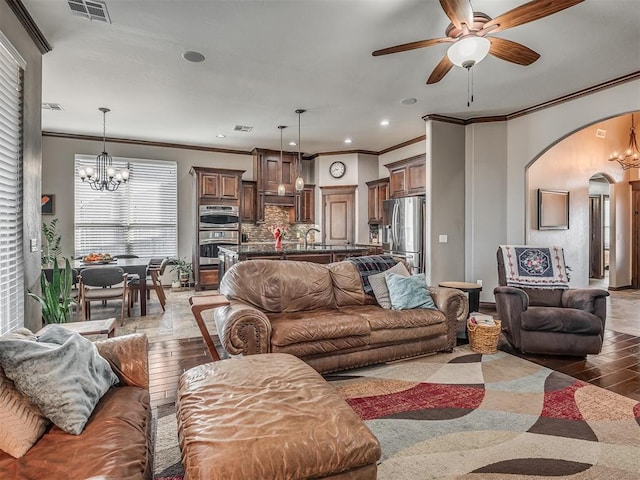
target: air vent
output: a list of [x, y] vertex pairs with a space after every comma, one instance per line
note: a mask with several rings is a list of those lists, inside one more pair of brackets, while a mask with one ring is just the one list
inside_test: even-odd
[[599, 138], [603, 139], [606, 138], [606, 130], [602, 129], [597, 129], [596, 132], [596, 137]]
[[254, 127], [247, 126], [237, 125], [234, 127], [234, 131], [243, 132], [250, 132], [253, 128]]
[[105, 3], [99, 0], [68, 0], [68, 3], [73, 14], [79, 16], [86, 18], [93, 21], [99, 21], [107, 23], [111, 23], [111, 21]]
[[63, 111], [63, 109], [61, 105], [56, 103], [42, 103], [42, 109], [47, 110], [59, 111]]

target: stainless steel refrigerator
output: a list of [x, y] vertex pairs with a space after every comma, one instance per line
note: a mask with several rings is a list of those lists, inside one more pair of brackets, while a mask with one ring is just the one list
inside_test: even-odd
[[404, 258], [412, 267], [413, 273], [424, 272], [423, 239], [424, 241], [425, 196], [414, 196], [383, 201], [383, 213], [382, 246], [384, 253]]

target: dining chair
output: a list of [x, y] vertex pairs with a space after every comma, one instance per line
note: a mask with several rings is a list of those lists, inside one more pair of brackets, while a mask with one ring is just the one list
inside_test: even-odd
[[90, 320], [90, 303], [94, 301], [121, 300], [122, 304], [121, 308], [120, 325], [124, 325], [125, 311], [126, 308], [128, 314], [128, 295], [129, 291], [128, 282], [128, 277], [122, 268], [114, 266], [93, 266], [84, 269], [79, 273], [80, 296], [80, 301], [82, 316], [82, 320]]
[[[157, 295], [163, 311], [165, 311], [166, 297], [160, 278], [164, 273], [167, 265], [171, 264], [173, 260], [168, 258], [159, 259], [155, 258], [151, 258], [146, 269], [147, 275], [146, 281], [147, 283], [147, 299], [149, 299], [151, 290], [155, 291]], [[129, 304], [131, 308], [135, 300], [140, 289], [140, 283], [138, 279], [130, 282], [130, 287], [132, 293]]]

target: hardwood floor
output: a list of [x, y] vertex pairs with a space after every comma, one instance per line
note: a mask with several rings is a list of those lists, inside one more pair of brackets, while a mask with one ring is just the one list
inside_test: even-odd
[[[631, 398], [640, 402], [640, 337], [608, 330], [605, 335], [602, 353], [598, 355], [591, 355], [586, 358], [524, 355], [517, 352], [510, 352], [538, 364]], [[152, 405], [155, 407], [175, 402], [178, 380], [181, 374], [189, 368], [212, 361], [201, 337], [194, 338], [158, 341], [150, 343], [149, 359], [150, 363], [150, 389]], [[215, 343], [219, 348], [219, 342], [216, 336]]]

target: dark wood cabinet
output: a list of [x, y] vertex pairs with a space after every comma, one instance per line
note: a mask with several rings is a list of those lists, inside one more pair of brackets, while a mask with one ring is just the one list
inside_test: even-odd
[[193, 177], [194, 201], [194, 212], [192, 260], [196, 291], [218, 288], [218, 265], [207, 259], [207, 263], [200, 264], [200, 239], [208, 232], [201, 232], [199, 226], [199, 213], [201, 205], [217, 205], [240, 206], [241, 201], [244, 201], [244, 188], [241, 189], [241, 177], [245, 171], [239, 170], [223, 169], [193, 166], [190, 171]]
[[396, 198], [414, 195], [424, 194], [426, 191], [426, 169], [425, 154], [419, 155], [385, 165], [390, 171], [389, 184], [389, 194], [390, 198]]
[[282, 183], [285, 188], [285, 196], [289, 196], [293, 197], [296, 194], [295, 189], [295, 181], [298, 176], [300, 167], [298, 164], [298, 158], [297, 153], [285, 152], [281, 155], [280, 151], [260, 149], [255, 149], [252, 151], [254, 159], [254, 173], [257, 180], [257, 184], [258, 192], [267, 195], [278, 195], [278, 186]]
[[295, 222], [298, 223], [315, 224], [315, 185], [306, 184], [302, 192], [296, 194], [295, 216], [296, 214]]
[[257, 220], [256, 216], [257, 194], [257, 186], [255, 181], [242, 181], [240, 203], [240, 214], [241, 222], [254, 222]]
[[237, 200], [239, 198], [240, 176], [233, 174], [218, 172], [199, 172], [199, 198], [210, 199], [214, 199]]
[[389, 178], [384, 178], [367, 182], [368, 190], [368, 224], [378, 224], [382, 223], [383, 209], [383, 202], [389, 198]]

